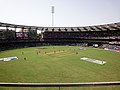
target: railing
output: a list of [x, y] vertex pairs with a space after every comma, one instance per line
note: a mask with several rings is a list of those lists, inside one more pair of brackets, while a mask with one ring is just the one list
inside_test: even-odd
[[116, 81], [112, 82], [91, 82], [77, 83], [0, 83], [0, 87], [58, 87], [59, 89], [60, 90], [61, 87], [77, 87], [90, 86], [109, 86], [120, 85], [120, 81]]

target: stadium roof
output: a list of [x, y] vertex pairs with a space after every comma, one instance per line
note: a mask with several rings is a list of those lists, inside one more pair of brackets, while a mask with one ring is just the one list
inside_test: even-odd
[[14, 24], [4, 23], [0, 22], [0, 27], [13, 28], [17, 28], [28, 29], [32, 29], [44, 31], [56, 31], [60, 32], [61, 31], [65, 32], [69, 32], [73, 31], [71, 32], [78, 31], [101, 31], [116, 30], [120, 30], [120, 22], [116, 23], [101, 25], [90, 26], [78, 27], [45, 27], [33, 26], [19, 25]]

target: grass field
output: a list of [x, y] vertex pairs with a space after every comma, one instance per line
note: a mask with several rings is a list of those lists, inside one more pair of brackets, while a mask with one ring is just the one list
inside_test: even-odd
[[[90, 82], [109, 81], [120, 81], [120, 53], [115, 52], [111, 51], [101, 50], [103, 49], [89, 48], [85, 47], [85, 50], [80, 50], [80, 46], [43, 46], [39, 47], [35, 47], [18, 49], [2, 51], [0, 53], [0, 58], [16, 56], [18, 57], [18, 60], [14, 60], [6, 62], [0, 62], [0, 82], [23, 82], [48, 83], [56, 83], [63, 82], [70, 83], [75, 82], [73, 83], [82, 82]], [[113, 86], [107, 87], [86, 87], [66, 88], [62, 88], [61, 90], [107, 90], [120, 90], [120, 86]], [[103, 60], [107, 62], [105, 65], [101, 65], [81, 60], [79, 59], [83, 57], [94, 58], [94, 59]], [[58, 88], [27, 88], [27, 90], [58, 90]], [[26, 88], [15, 88], [11, 87], [11, 88], [4, 87], [0, 87], [0, 90], [26, 90]], [[26, 58], [26, 60], [23, 59]]]

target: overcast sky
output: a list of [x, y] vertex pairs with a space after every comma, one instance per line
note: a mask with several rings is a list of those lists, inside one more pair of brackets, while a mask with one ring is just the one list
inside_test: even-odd
[[15, 24], [27, 25], [38, 26], [52, 26], [52, 21], [51, 16], [52, 18], [51, 10], [51, 6], [55, 6], [54, 21], [54, 26], [61, 27], [59, 26], [63, 27], [68, 26], [68, 27], [75, 26], [84, 26], [95, 25], [111, 23], [120, 22], [120, 0], [0, 0], [0, 22], [10, 23]]

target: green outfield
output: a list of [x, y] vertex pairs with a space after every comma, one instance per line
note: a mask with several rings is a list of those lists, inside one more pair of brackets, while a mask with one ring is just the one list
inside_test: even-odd
[[[46, 83], [59, 83], [65, 82], [67, 83], [88, 82], [113, 81], [120, 81], [120, 53], [111, 51], [107, 51], [102, 49], [83, 47], [77, 46], [40, 46], [42, 47], [37, 47], [25, 48], [17, 49], [2, 51], [0, 53], [0, 58], [10, 57], [17, 56], [19, 60], [13, 60], [5, 62], [3, 61], [0, 62], [0, 82], [16, 82], [14, 83], [21, 82], [25, 82]], [[107, 90], [120, 90], [120, 86], [113, 86], [108, 87], [91, 87], [63, 88], [60, 90], [78, 90], [82, 89], [87, 90]], [[107, 62], [103, 65], [98, 64], [81, 60], [79, 59], [83, 57], [94, 58], [94, 59], [103, 60]], [[58, 90], [58, 88], [34, 88], [36, 90]], [[0, 90], [12, 90], [17, 88], [11, 88], [9, 89], [5, 87], [4, 88], [0, 87]], [[18, 88], [21, 90], [26, 90], [26, 88]], [[33, 90], [33, 88], [28, 88], [28, 89]]]

